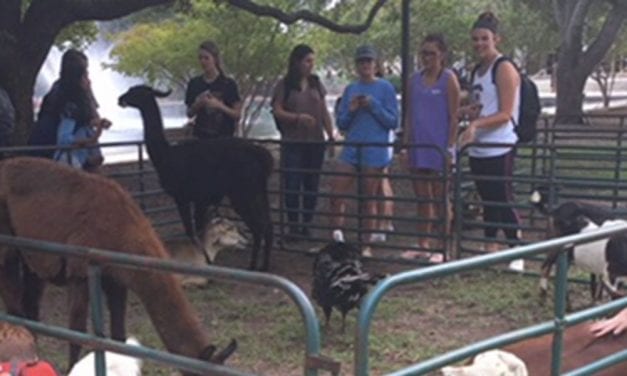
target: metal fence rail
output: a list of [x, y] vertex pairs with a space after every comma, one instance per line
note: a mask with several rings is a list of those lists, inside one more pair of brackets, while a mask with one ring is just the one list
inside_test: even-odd
[[[574, 245], [588, 242], [627, 232], [627, 225], [617, 225], [583, 234], [578, 234], [528, 245], [505, 251], [456, 261], [427, 268], [400, 273], [385, 279], [377, 284], [364, 299], [359, 312], [355, 343], [356, 347], [354, 362], [355, 374], [359, 376], [369, 376], [368, 342], [372, 318], [378, 304], [385, 294], [397, 286], [420, 282], [439, 277], [449, 276], [461, 272], [479, 269], [522, 258], [536, 256], [555, 249], [562, 249], [557, 265], [554, 321], [523, 329], [496, 337], [432, 359], [404, 369], [393, 374], [397, 375], [420, 375], [437, 369], [443, 366], [477, 354], [488, 349], [512, 343], [524, 339], [551, 332], [555, 333], [553, 358], [552, 363], [553, 376], [560, 375], [562, 336], [564, 328], [589, 318], [598, 316], [608, 311], [627, 306], [627, 298], [614, 302], [606, 309], [593, 309], [592, 311], [566, 317], [565, 308], [567, 279], [566, 275], [567, 263], [565, 249]], [[627, 360], [627, 356], [620, 359]], [[608, 361], [605, 365], [610, 366]]]
[[[517, 167], [512, 180], [519, 199], [512, 205], [521, 211], [525, 221], [522, 227], [526, 233], [542, 238], [547, 232], [546, 219], [535, 215], [526, 197], [531, 188], [541, 184], [548, 185], [551, 205], [561, 199], [588, 199], [608, 204], [618, 213], [627, 213], [627, 184], [623, 182], [627, 173], [627, 150], [623, 140], [627, 131], [624, 116], [586, 116], [586, 125], [554, 125], [549, 118], [542, 118], [537, 139], [530, 144], [518, 145]], [[481, 218], [465, 218], [464, 207], [468, 204], [482, 205], [480, 200], [467, 197], [473, 190], [473, 176], [469, 173], [465, 150], [461, 150], [454, 175], [447, 174], [433, 179], [451, 183], [451, 192], [432, 201], [446, 205], [449, 198], [455, 209], [455, 226], [450, 233], [422, 234], [415, 230], [417, 224], [426, 221], [416, 217], [415, 213], [389, 217], [378, 215], [379, 219], [393, 219], [398, 225], [396, 231], [384, 231], [396, 241], [384, 244], [378, 243], [375, 247], [390, 251], [412, 248], [411, 243], [418, 236], [442, 238], [444, 244], [455, 243], [461, 255], [478, 253], [477, 245], [486, 240], [475, 230], [495, 224], [485, 223]], [[125, 182], [142, 208], [152, 216], [153, 223], [164, 237], [173, 237], [181, 233], [180, 221], [171, 200], [167, 199], [158, 185], [156, 172], [145, 159], [142, 142], [123, 142], [100, 145], [104, 147], [129, 147], [137, 150], [137, 166], [123, 172], [116, 172], [114, 178]], [[496, 254], [463, 260], [432, 268], [402, 273], [382, 281], [378, 288], [385, 288], [379, 294], [399, 285], [415, 282], [464, 270], [471, 270], [521, 258], [537, 258], [550, 249], [562, 247], [575, 241], [590, 241], [621, 228], [588, 233], [581, 237], [559, 239], [525, 246]], [[297, 247], [283, 242], [285, 209], [282, 198], [285, 192], [280, 183], [282, 174], [289, 172], [276, 163], [276, 169], [270, 190], [272, 201], [273, 219], [281, 248], [292, 251], [302, 250], [303, 244], [314, 244], [328, 240], [331, 227], [320, 223], [332, 216], [334, 211], [320, 204], [315, 212], [322, 220], [310, 226], [319, 234], [308, 239], [299, 239], [303, 242]], [[358, 236], [364, 232], [363, 222], [367, 217], [359, 208], [361, 202], [372, 199], [381, 202], [389, 199], [401, 207], [418, 202], [413, 193], [399, 194], [391, 199], [364, 195], [358, 188], [344, 196], [353, 208], [347, 214], [348, 223], [345, 230], [362, 245], [368, 245]], [[303, 291], [293, 297], [301, 310], [308, 333], [305, 368], [306, 375], [316, 374], [310, 360], [319, 356], [320, 340], [315, 314]], [[556, 293], [556, 323], [545, 323], [522, 332], [526, 339], [532, 331], [555, 331], [559, 334], [576, 314], [565, 316], [563, 310], [563, 298]], [[358, 346], [355, 357], [355, 371], [368, 370], [367, 339], [370, 322], [369, 318], [357, 328], [367, 332], [357, 335]], [[210, 267], [168, 266], [159, 264], [159, 269], [227, 279], [234, 274], [227, 273], [221, 277], [217, 276], [223, 268]], [[386, 176], [398, 187], [410, 185], [417, 177], [396, 164]], [[558, 291], [565, 291], [565, 261], [561, 256], [558, 271]], [[364, 302], [360, 317], [375, 309], [379, 299], [373, 298], [376, 288], [369, 296], [370, 303]], [[41, 149], [41, 147], [0, 148], [13, 155]], [[93, 337], [89, 340], [102, 341], [103, 349], [120, 350], [124, 345]], [[83, 249], [75, 255], [88, 254], [98, 264], [98, 250]], [[332, 189], [318, 192], [319, 197], [326, 199], [340, 196]], [[320, 171], [322, 179], [329, 179], [338, 174], [328, 167]], [[440, 227], [449, 222], [449, 218], [438, 217], [430, 222]], [[398, 260], [393, 251], [373, 259]], [[276, 148], [281, 142], [262, 141], [269, 149]], [[115, 262], [130, 267], [114, 253], [110, 255]], [[363, 178], [363, 173], [351, 175], [358, 181]], [[472, 349], [464, 352], [467, 356], [479, 352]], [[147, 266], [147, 260], [131, 260]], [[612, 121], [612, 125], [589, 124]], [[613, 355], [606, 364], [617, 360]], [[8, 241], [6, 237], [0, 237], [0, 242]], [[59, 251], [71, 248], [62, 245]], [[236, 275], [248, 275], [238, 270]], [[74, 337], [79, 342], [86, 338]], [[36, 324], [24, 322], [25, 326]]]
[[[317, 316], [313, 307], [306, 294], [291, 281], [276, 275], [215, 266], [195, 266], [181, 262], [131, 255], [85, 247], [67, 245], [20, 238], [0, 234], [0, 244], [19, 248], [23, 252], [33, 252], [48, 253], [70, 257], [79, 257], [89, 261], [90, 275], [99, 274], [100, 267], [104, 264], [125, 268], [144, 270], [159, 270], [165, 272], [185, 274], [264, 286], [279, 289], [286, 293], [298, 308], [304, 322], [306, 336], [305, 351], [304, 374], [308, 376], [318, 375], [314, 363], [320, 356], [320, 335]], [[35, 331], [84, 344], [92, 345], [101, 350], [109, 350], [153, 360], [192, 372], [208, 372], [219, 375], [249, 375], [249, 373], [239, 371], [158, 351], [129, 346], [100, 338], [96, 335], [89, 335], [43, 324], [0, 313], [0, 319], [16, 324], [23, 325]], [[95, 329], [102, 328], [102, 308], [99, 302], [100, 290], [98, 285], [101, 278], [89, 278], [90, 292], [98, 291], [97, 295], [90, 294], [91, 311]]]

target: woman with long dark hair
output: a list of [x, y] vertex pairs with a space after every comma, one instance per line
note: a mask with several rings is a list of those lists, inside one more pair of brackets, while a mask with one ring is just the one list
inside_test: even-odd
[[[290, 238], [306, 237], [310, 235], [309, 224], [312, 220], [317, 203], [319, 184], [319, 173], [324, 159], [325, 147], [325, 132], [328, 139], [333, 140], [333, 128], [325, 100], [326, 91], [318, 76], [314, 74], [315, 54], [313, 49], [305, 44], [295, 46], [289, 55], [287, 73], [276, 85], [272, 100], [273, 113], [280, 127], [282, 140], [281, 153], [281, 166], [283, 170], [283, 188]], [[302, 212], [302, 222], [299, 217]]]
[[198, 51], [198, 57], [203, 73], [191, 79], [188, 83], [185, 98], [188, 117], [193, 118], [193, 135], [198, 138], [232, 137], [235, 133], [237, 124], [241, 116], [242, 103], [236, 82], [232, 78], [225, 76], [221, 57], [218, 47], [213, 41], [206, 41], [200, 44]]
[[60, 162], [90, 171], [96, 171], [104, 160], [100, 149], [96, 146], [103, 129], [107, 129], [112, 123], [108, 120], [100, 117], [97, 111], [97, 104], [92, 92], [88, 71], [88, 60], [86, 54], [74, 49], [70, 49], [62, 55], [60, 76], [44, 99], [38, 117], [38, 121], [29, 141], [30, 145], [49, 145], [52, 141], [47, 139], [52, 137], [58, 146], [77, 146], [82, 148], [63, 151], [59, 150], [54, 153], [40, 156], [51, 157]]

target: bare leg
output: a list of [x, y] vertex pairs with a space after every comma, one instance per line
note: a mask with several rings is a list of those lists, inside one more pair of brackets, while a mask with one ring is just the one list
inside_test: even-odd
[[[344, 213], [346, 208], [345, 198], [334, 195], [330, 197], [330, 206], [332, 214], [331, 221], [331, 226], [335, 229], [340, 229], [344, 227], [345, 221]], [[347, 195], [355, 179], [354, 175], [337, 175], [332, 180], [331, 185], [334, 191], [338, 195]], [[353, 167], [345, 163], [341, 163], [336, 167], [336, 172], [346, 174], [354, 174], [355, 172]]]
[[[376, 196], [382, 184], [382, 169], [374, 168], [363, 168], [366, 176], [362, 179], [364, 186], [362, 191], [365, 196], [370, 197]], [[369, 197], [368, 199], [364, 200], [365, 212], [369, 217], [366, 221], [366, 231], [362, 234], [369, 234], [377, 230], [377, 201]], [[367, 241], [367, 239], [363, 239], [361, 240]]]
[[433, 202], [434, 196], [434, 187], [431, 180], [432, 174], [426, 171], [422, 170], [417, 172], [417, 178], [413, 180], [413, 184], [415, 195], [421, 202], [417, 202], [417, 210], [418, 218], [420, 221], [417, 225], [417, 231], [419, 235], [418, 245], [420, 248], [429, 249], [430, 245], [429, 238], [426, 236], [433, 232], [433, 227], [432, 222], [435, 216], [435, 210]]
[[[391, 217], [394, 215], [394, 202], [393, 200], [394, 194], [391, 183], [390, 178], [386, 176], [382, 179], [382, 183], [379, 190], [379, 194], [386, 199], [382, 201], [379, 201], [378, 210], [384, 217]], [[390, 218], [386, 218], [378, 221], [378, 228], [381, 230], [388, 231], [393, 228], [392, 221]], [[387, 168], [382, 172], [387, 175], [388, 168]]]

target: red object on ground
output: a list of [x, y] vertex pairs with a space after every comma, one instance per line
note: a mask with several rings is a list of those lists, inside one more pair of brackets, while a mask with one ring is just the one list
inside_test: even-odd
[[14, 375], [21, 376], [60, 376], [61, 374], [56, 371], [54, 367], [47, 362], [43, 361], [33, 362], [35, 363], [13, 362], [8, 362], [0, 364], [0, 376], [10, 376]]

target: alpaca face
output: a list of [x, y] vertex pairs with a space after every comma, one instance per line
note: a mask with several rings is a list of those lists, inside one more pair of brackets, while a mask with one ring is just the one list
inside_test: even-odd
[[130, 88], [127, 92], [123, 94], [118, 98], [118, 102], [119, 106], [124, 107], [131, 107], [138, 108], [145, 104], [147, 100], [154, 100], [155, 97], [160, 97], [158, 98], [167, 97], [171, 92], [171, 90], [165, 91], [159, 91], [152, 88], [146, 85], [139, 85]]
[[[198, 357], [199, 359], [207, 361], [211, 363], [218, 364], [223, 364], [237, 349], [238, 345], [236, 340], [232, 339], [228, 346], [218, 353], [214, 354], [217, 348], [215, 345], [210, 345], [205, 348]], [[182, 376], [196, 376], [196, 374], [190, 373], [182, 373]]]

